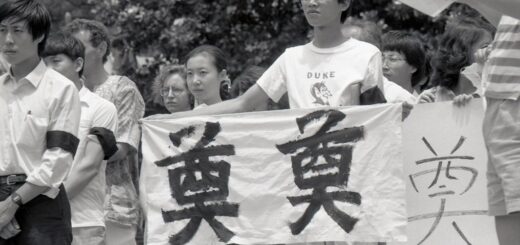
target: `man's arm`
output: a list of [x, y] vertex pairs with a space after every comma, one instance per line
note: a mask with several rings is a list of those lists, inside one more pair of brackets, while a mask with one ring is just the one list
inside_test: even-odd
[[81, 156], [79, 156], [75, 159], [73, 167], [65, 183], [64, 183], [69, 199], [71, 199], [83, 190], [100, 172], [103, 161], [112, 157], [118, 150], [115, 137], [113, 132], [117, 130], [117, 111], [114, 105], [108, 101], [102, 100], [103, 102], [97, 111], [93, 115], [92, 122], [92, 126], [89, 130], [88, 136], [81, 141], [80, 148], [82, 149]]
[[234, 113], [247, 112], [253, 111], [258, 105], [268, 103], [269, 96], [265, 92], [257, 83], [250, 88], [242, 95], [234, 99], [229, 100], [209, 106], [205, 107], [195, 110], [183, 112], [174, 113], [172, 117], [185, 117], [205, 115], [214, 115]]
[[98, 140], [90, 136], [85, 139], [84, 154], [79, 161], [75, 161], [75, 164], [68, 177], [64, 184], [69, 199], [73, 198], [86, 187], [89, 182], [99, 173], [101, 163], [102, 163], [104, 156], [103, 150]]

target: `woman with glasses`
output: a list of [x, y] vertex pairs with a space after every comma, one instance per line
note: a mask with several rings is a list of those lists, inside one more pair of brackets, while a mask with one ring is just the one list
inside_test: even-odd
[[189, 91], [187, 86], [186, 77], [186, 72], [184, 66], [176, 65], [178, 66], [167, 66], [162, 68], [159, 75], [154, 82], [154, 89], [155, 93], [160, 95], [165, 106], [170, 113], [185, 111], [190, 111], [193, 107], [193, 97]]
[[481, 86], [480, 82], [481, 70], [479, 67], [485, 62], [485, 58], [494, 34], [494, 27], [484, 21], [477, 19], [462, 18], [448, 23], [445, 33], [440, 38], [438, 48], [432, 59], [433, 73], [431, 78], [432, 88], [423, 92], [419, 98], [419, 103], [427, 103], [452, 100], [457, 101], [466, 101], [473, 97], [480, 97]]
[[410, 32], [402, 31], [391, 31], [383, 35], [383, 43], [382, 47], [383, 59], [383, 75], [389, 80], [397, 84], [410, 93], [416, 95], [416, 96], [420, 94], [420, 83], [423, 79], [424, 75], [425, 61], [426, 57], [423, 43], [419, 38]]

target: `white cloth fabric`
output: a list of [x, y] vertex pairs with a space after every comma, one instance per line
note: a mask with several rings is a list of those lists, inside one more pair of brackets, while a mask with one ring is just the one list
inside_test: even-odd
[[288, 93], [290, 108], [311, 108], [323, 106], [336, 106], [357, 105], [361, 94], [370, 89], [377, 87], [383, 92], [382, 58], [379, 50], [373, 45], [352, 38], [333, 48], [318, 48], [311, 43], [287, 49], [262, 76], [257, 83], [273, 101], [277, 102], [286, 91]]
[[387, 103], [398, 103], [407, 102], [411, 104], [415, 104], [417, 102], [417, 98], [406, 90], [397, 84], [385, 78], [384, 78], [383, 82], [385, 99], [387, 100]]
[[[113, 132], [117, 131], [117, 111], [114, 105], [110, 102], [89, 91], [85, 86], [79, 92], [81, 103], [81, 118], [78, 136], [79, 136], [80, 142], [75, 159], [74, 159], [72, 171], [74, 171], [74, 167], [82, 161], [84, 154], [93, 154], [85, 151], [85, 146], [88, 141], [98, 142], [97, 136], [89, 135], [90, 128], [99, 127], [107, 129]], [[75, 196], [70, 200], [72, 223], [72, 227], [105, 226], [104, 217], [104, 204], [106, 184], [105, 175], [106, 161], [102, 161], [98, 174]]]
[[27, 174], [27, 182], [40, 186], [52, 187], [45, 195], [51, 198], [55, 198], [59, 192], [59, 187], [69, 172], [73, 157], [71, 153], [57, 147], [47, 149], [46, 134], [50, 131], [62, 131], [77, 136], [80, 118], [80, 103], [77, 89], [71, 81], [57, 72], [47, 67], [42, 60], [27, 76], [15, 82], [14, 76], [9, 73], [0, 76], [0, 126], [0, 175]]

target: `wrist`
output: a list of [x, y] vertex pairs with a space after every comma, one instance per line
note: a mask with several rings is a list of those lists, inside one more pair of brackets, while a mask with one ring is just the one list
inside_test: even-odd
[[18, 193], [14, 192], [13, 192], [10, 197], [11, 201], [18, 207], [23, 205], [22, 199], [20, 195]]

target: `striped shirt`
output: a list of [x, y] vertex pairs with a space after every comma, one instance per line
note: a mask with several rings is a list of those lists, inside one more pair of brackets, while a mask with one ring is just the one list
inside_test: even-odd
[[483, 80], [485, 88], [485, 96], [488, 97], [498, 99], [506, 99], [517, 100], [520, 96], [520, 20], [507, 16], [503, 16], [498, 27], [494, 42], [493, 43], [493, 47], [483, 71]]

